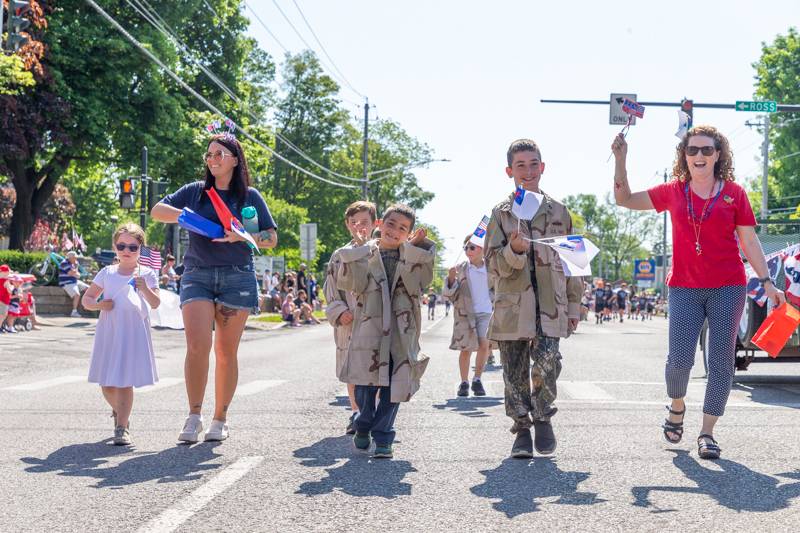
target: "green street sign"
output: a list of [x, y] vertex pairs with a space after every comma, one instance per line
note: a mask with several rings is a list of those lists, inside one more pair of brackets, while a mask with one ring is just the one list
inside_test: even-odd
[[737, 101], [735, 107], [736, 111], [755, 112], [773, 113], [777, 112], [777, 102], [773, 101]]

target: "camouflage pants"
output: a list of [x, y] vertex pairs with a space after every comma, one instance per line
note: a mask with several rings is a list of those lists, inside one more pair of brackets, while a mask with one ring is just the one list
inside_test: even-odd
[[498, 341], [502, 361], [505, 387], [505, 413], [515, 421], [510, 432], [515, 433], [522, 429], [530, 428], [534, 420], [547, 420], [556, 413], [556, 408], [552, 406], [557, 396], [556, 381], [561, 371], [561, 355], [559, 351], [559, 338], [555, 337], [539, 336], [532, 340]]

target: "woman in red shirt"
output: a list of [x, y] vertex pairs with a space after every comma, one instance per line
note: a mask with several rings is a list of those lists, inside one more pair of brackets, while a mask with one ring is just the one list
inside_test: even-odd
[[666, 281], [669, 288], [669, 350], [665, 373], [668, 394], [672, 400], [668, 417], [663, 425], [664, 436], [672, 445], [681, 442], [686, 392], [700, 332], [705, 321], [709, 323], [709, 362], [708, 381], [704, 401], [702, 430], [697, 440], [699, 457], [709, 459], [719, 459], [721, 450], [713, 436], [714, 426], [724, 411], [733, 381], [737, 329], [745, 302], [747, 281], [739, 247], [764, 285], [768, 297], [778, 304], [786, 301], [783, 292], [777, 289], [770, 278], [760, 242], [755, 232], [756, 221], [746, 193], [742, 187], [734, 183], [733, 160], [728, 141], [715, 127], [698, 126], [691, 129], [677, 147], [672, 181], [645, 191], [632, 193], [628, 184], [626, 167], [627, 143], [620, 133], [611, 146], [616, 159], [614, 192], [617, 205], [638, 210], [669, 211], [672, 224], [673, 261]]

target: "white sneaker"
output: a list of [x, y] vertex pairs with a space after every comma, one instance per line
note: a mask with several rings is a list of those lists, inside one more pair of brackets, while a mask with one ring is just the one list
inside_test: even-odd
[[76, 310], [73, 310], [71, 313], [70, 317], [73, 318], [81, 318], [81, 317], [80, 313]]
[[229, 434], [228, 426], [225, 421], [213, 420], [212, 421], [211, 425], [205, 434], [204, 441], [222, 441], [228, 438]]
[[200, 435], [203, 431], [203, 427], [202, 416], [190, 414], [186, 420], [182, 431], [179, 436], [178, 440], [183, 442], [192, 443], [197, 443], [200, 439]]

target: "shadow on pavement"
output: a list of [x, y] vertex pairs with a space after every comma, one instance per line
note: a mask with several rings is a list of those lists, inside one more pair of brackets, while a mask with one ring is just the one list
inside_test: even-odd
[[447, 400], [445, 404], [433, 404], [433, 407], [440, 410], [449, 410], [465, 416], [477, 418], [491, 416], [482, 410], [504, 404], [504, 399], [500, 397], [486, 397], [474, 397], [470, 398], [462, 397]]
[[[800, 482], [784, 484], [785, 480], [756, 472], [739, 463], [724, 459], [701, 463], [684, 450], [668, 450], [676, 454], [673, 462], [696, 487], [671, 486], [642, 486], [633, 488], [634, 506], [652, 508], [654, 513], [676, 511], [678, 509], [662, 509], [650, 502], [650, 494], [654, 492], [664, 492], [705, 495], [710, 497], [726, 508], [738, 511], [757, 512], [769, 512], [789, 507], [790, 501], [800, 495]], [[777, 474], [778, 477], [800, 480], [800, 471]], [[709, 464], [708, 469], [703, 464]]]
[[750, 399], [754, 402], [767, 405], [776, 405], [797, 408], [800, 403], [800, 377], [792, 376], [774, 375], [770, 376], [764, 375], [736, 375], [734, 381], [732, 389], [750, 393]]
[[470, 489], [476, 496], [500, 501], [492, 503], [494, 509], [505, 514], [509, 519], [522, 514], [539, 511], [540, 503], [536, 499], [558, 497], [560, 498], [551, 504], [580, 505], [593, 505], [607, 501], [597, 497], [597, 493], [583, 492], [578, 491], [578, 485], [591, 475], [587, 472], [565, 472], [560, 470], [554, 458], [538, 457], [528, 462], [517, 459], [505, 459], [497, 469], [481, 471], [486, 478], [485, 482]]
[[364, 497], [375, 496], [391, 499], [411, 494], [411, 484], [402, 481], [406, 474], [418, 471], [407, 461], [400, 461], [381, 459], [371, 459], [367, 454], [355, 450], [350, 436], [326, 437], [308, 447], [297, 449], [293, 456], [302, 459], [301, 465], [312, 467], [326, 467], [335, 465], [344, 459], [344, 464], [334, 468], [323, 468], [328, 476], [318, 481], [302, 483], [295, 493], [316, 496], [335, 492], [342, 492], [350, 496]]
[[343, 396], [336, 396], [334, 400], [327, 404], [331, 406], [344, 407], [350, 407], [349, 397], [346, 395]]
[[[118, 487], [155, 480], [161, 483], [196, 480], [202, 476], [202, 472], [219, 468], [221, 464], [202, 464], [221, 456], [213, 451], [219, 443], [204, 443], [194, 446], [175, 446], [159, 452], [132, 452], [132, 448], [110, 445], [110, 439], [99, 442], [69, 445], [56, 450], [44, 459], [29, 457], [20, 458], [22, 462], [31, 465], [24, 470], [30, 473], [42, 473], [57, 472], [58, 475], [88, 477], [98, 479], [95, 488]], [[115, 466], [108, 466], [108, 458], [131, 454], [135, 455]]]

